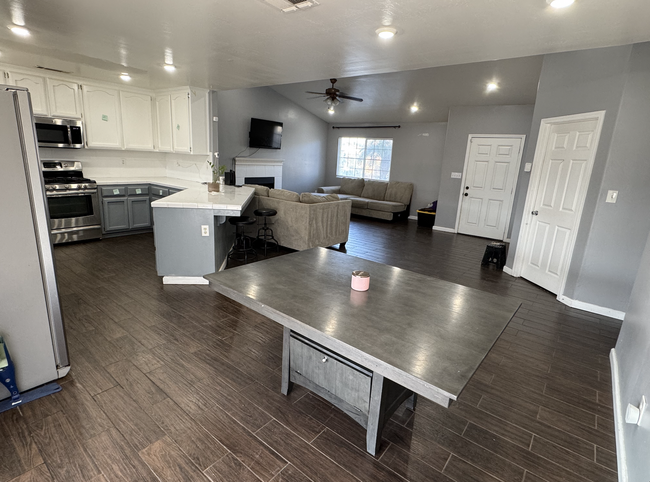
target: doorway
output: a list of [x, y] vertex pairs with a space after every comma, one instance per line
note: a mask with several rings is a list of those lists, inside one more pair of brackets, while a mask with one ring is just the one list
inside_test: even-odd
[[563, 292], [594, 162], [605, 111], [596, 112], [546, 119], [542, 119], [531, 175], [513, 269], [514, 276], [521, 276], [555, 294], [560, 298]]
[[470, 135], [469, 137], [457, 218], [457, 233], [493, 239], [505, 240], [507, 236], [507, 229], [510, 220], [515, 188], [521, 160], [525, 136], [492, 136]]

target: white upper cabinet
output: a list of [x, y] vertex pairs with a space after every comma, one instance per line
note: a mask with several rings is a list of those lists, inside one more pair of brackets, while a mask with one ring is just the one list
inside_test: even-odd
[[173, 152], [172, 139], [172, 125], [171, 102], [171, 95], [167, 94], [156, 95], [155, 104], [156, 108], [157, 130], [157, 147], [158, 151], [169, 152]]
[[77, 83], [47, 78], [47, 81], [50, 115], [57, 116], [75, 118], [81, 118], [81, 105], [79, 95], [79, 87]]
[[87, 147], [123, 149], [121, 128], [122, 124], [120, 116], [120, 102], [118, 90], [89, 85], [83, 85], [82, 87], [84, 110], [84, 116], [86, 127], [86, 135]]
[[190, 108], [189, 92], [185, 90], [177, 92], [171, 94], [172, 124], [172, 130], [173, 148], [174, 152], [187, 153], [192, 153], [191, 139]]
[[8, 79], [10, 84], [28, 89], [31, 97], [32, 107], [34, 114], [38, 115], [49, 116], [45, 78], [43, 77], [15, 72], [8, 72]]
[[122, 126], [125, 149], [144, 150], [154, 150], [153, 137], [152, 96], [145, 94], [121, 91], [120, 93], [122, 120]]

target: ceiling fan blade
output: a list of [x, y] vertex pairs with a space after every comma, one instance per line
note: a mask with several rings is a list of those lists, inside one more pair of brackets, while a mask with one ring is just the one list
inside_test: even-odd
[[315, 99], [320, 98], [325, 96], [320, 95], [318, 96], [316, 96], [307, 98], [307, 100]]
[[338, 97], [344, 99], [360, 102], [364, 101], [363, 100], [362, 98], [359, 98], [341, 94], [339, 94]]
[[306, 91], [306, 93], [320, 95], [324, 96], [328, 95], [326, 93], [318, 92]]

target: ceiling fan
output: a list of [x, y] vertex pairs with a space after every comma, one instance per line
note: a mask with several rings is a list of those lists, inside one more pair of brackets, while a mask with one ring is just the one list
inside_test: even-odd
[[338, 89], [333, 86], [337, 81], [337, 79], [333, 78], [329, 80], [331, 81], [332, 87], [326, 89], [324, 93], [320, 92], [314, 92], [308, 91], [305, 93], [315, 94], [319, 97], [325, 97], [324, 101], [329, 105], [332, 106], [338, 105], [342, 99], [355, 101], [358, 102], [362, 102], [363, 99], [345, 94]]

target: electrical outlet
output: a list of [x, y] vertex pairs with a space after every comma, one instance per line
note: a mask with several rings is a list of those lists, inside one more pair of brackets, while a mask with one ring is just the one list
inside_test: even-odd
[[209, 226], [207, 225], [201, 225], [201, 235], [205, 237], [205, 236], [209, 236]]
[[127, 161], [125, 159], [121, 159], [122, 166], [123, 165], [125, 165], [125, 161]]

